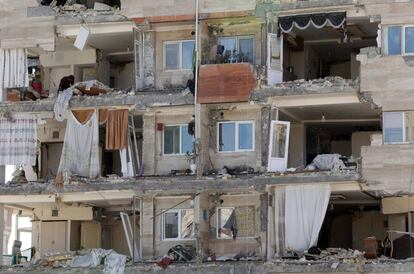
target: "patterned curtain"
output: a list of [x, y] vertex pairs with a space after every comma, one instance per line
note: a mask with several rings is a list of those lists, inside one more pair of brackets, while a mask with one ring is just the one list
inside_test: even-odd
[[10, 119], [4, 118], [0, 118], [0, 166], [9, 165], [24, 165], [31, 166], [35, 165], [37, 153], [37, 119], [35, 115], [21, 114], [16, 114]]

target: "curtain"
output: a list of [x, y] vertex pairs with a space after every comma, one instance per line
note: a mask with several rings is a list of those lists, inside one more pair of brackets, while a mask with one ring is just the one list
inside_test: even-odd
[[22, 165], [31, 166], [35, 165], [37, 153], [37, 119], [35, 115], [17, 114], [10, 119], [4, 118], [0, 118], [0, 166], [9, 165]]
[[301, 30], [307, 29], [311, 25], [316, 28], [319, 29], [323, 28], [328, 25], [334, 28], [344, 28], [346, 24], [346, 12], [337, 12], [335, 13], [324, 13], [310, 14], [290, 16], [280, 17], [278, 25], [278, 35], [280, 36], [282, 32], [284, 33], [288, 33], [292, 31], [293, 27], [295, 27]]
[[99, 143], [99, 135], [98, 116], [97, 111], [94, 111], [89, 120], [83, 124], [78, 121], [71, 111], [69, 112], [61, 158], [58, 173], [67, 172], [67, 173], [84, 177], [97, 178], [100, 174]]
[[120, 150], [128, 148], [128, 110], [126, 109], [124, 110], [109, 110], [108, 113], [106, 132], [106, 150]]
[[13, 88], [28, 87], [29, 83], [28, 73], [27, 54], [27, 49], [0, 49], [0, 90], [7, 88]]
[[324, 220], [329, 201], [330, 193], [330, 188], [329, 184], [314, 184], [308, 185], [303, 184], [299, 185], [289, 185], [282, 189], [276, 189], [275, 198], [277, 204], [275, 212], [276, 219], [277, 240], [276, 245], [283, 246], [285, 251], [288, 250], [302, 252], [317, 244], [318, 236]]

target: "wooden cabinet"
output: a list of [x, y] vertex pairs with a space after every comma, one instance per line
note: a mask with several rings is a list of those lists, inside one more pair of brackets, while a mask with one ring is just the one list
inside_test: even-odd
[[101, 246], [101, 224], [97, 222], [82, 222], [81, 225], [81, 248], [85, 249], [96, 248], [100, 248]]
[[55, 252], [62, 252], [66, 251], [66, 240], [67, 234], [66, 236], [67, 222], [65, 221], [60, 221], [56, 222], [41, 222], [40, 248], [41, 254]]

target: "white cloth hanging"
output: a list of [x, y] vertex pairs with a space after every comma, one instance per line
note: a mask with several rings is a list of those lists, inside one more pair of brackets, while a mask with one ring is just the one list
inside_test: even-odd
[[301, 185], [287, 185], [285, 191], [285, 232], [285, 249], [302, 252], [317, 244], [318, 236], [324, 220], [329, 201], [330, 193], [331, 193], [329, 184], [317, 184], [307, 185], [303, 184]]
[[0, 49], [0, 90], [7, 88], [15, 88], [28, 87], [29, 85], [28, 69], [27, 58], [27, 49]]
[[134, 175], [132, 163], [130, 155], [130, 153], [128, 153], [129, 158], [129, 162], [128, 160], [127, 153], [127, 149], [123, 149], [118, 152], [120, 152], [121, 166], [121, 171], [124, 178], [132, 178]]
[[0, 166], [11, 165], [22, 165], [31, 166], [35, 165], [37, 153], [37, 119], [35, 115], [17, 114], [13, 116], [12, 121], [5, 118], [0, 118]]
[[59, 172], [77, 175], [84, 177], [97, 178], [100, 174], [99, 143], [98, 111], [94, 111], [89, 120], [84, 124], [80, 123], [73, 114], [72, 112], [69, 113], [67, 123], [65, 136], [61, 159], [59, 168]]
[[54, 105], [54, 110], [55, 118], [56, 120], [61, 122], [64, 120], [65, 116], [64, 117], [65, 112], [68, 108], [69, 102], [73, 95], [73, 87], [69, 87], [69, 88], [59, 93]]

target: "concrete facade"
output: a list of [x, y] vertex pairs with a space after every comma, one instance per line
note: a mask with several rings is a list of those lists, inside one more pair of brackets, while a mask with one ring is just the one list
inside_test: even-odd
[[[404, 1], [367, 0], [358, 2], [346, 0], [314, 1], [200, 0], [198, 29], [195, 20], [195, 1], [148, 1], [120, 0], [121, 7], [100, 11], [74, 5], [59, 7], [42, 6], [35, 0], [7, 4], [0, 0], [0, 49], [25, 48], [39, 65], [35, 66], [48, 97], [32, 101], [1, 101], [0, 116], [6, 118], [18, 113], [35, 114], [38, 119], [38, 163], [36, 168], [24, 167], [28, 183], [7, 183], [5, 167], [0, 167], [0, 231], [3, 235], [1, 250], [8, 254], [13, 239], [23, 239], [19, 226], [6, 229], [4, 211], [8, 209], [14, 218], [27, 217], [31, 220], [31, 244], [45, 261], [51, 251], [63, 254], [89, 248], [106, 248], [131, 257], [121, 215], [125, 213], [132, 226], [138, 261], [135, 265], [128, 261], [125, 273], [354, 273], [411, 273], [412, 261], [387, 259], [367, 260], [357, 252], [344, 258], [330, 254], [315, 260], [284, 260], [279, 256], [289, 254], [283, 245], [284, 236], [280, 229], [286, 222], [275, 190], [298, 185], [330, 185], [330, 196], [316, 245], [325, 251], [334, 248], [365, 250], [364, 240], [372, 235], [381, 241], [388, 236], [392, 239], [413, 232], [411, 197], [414, 158], [412, 101], [414, 62], [411, 52], [388, 55], [388, 34], [392, 26], [410, 27], [413, 23], [414, 4]], [[96, 96], [75, 96], [69, 101], [68, 110], [105, 109], [127, 109], [135, 124], [128, 140], [137, 140], [137, 149], [128, 156], [136, 169], [132, 178], [122, 177], [119, 152], [105, 149], [105, 123], [100, 124], [99, 155], [102, 162], [102, 172], [98, 178], [65, 177], [60, 185], [57, 169], [65, 134], [66, 123], [54, 121], [54, 106], [61, 78], [73, 74], [77, 82], [94, 79], [104, 83], [107, 93]], [[221, 60], [217, 49], [221, 38], [234, 38], [234, 51], [241, 51], [240, 38], [253, 38], [253, 60], [248, 64], [257, 82], [248, 99], [199, 104], [191, 82], [199, 80], [193, 68], [166, 69], [166, 44], [179, 44], [178, 63], [182, 62], [182, 42], [198, 39], [199, 47], [194, 53], [192, 62], [195, 67], [245, 61], [235, 59]], [[295, 28], [278, 36], [278, 20], [284, 17], [337, 12], [346, 12], [346, 27]], [[289, 122], [290, 132], [282, 141], [289, 140], [285, 166], [278, 172], [269, 172], [275, 153], [280, 132], [270, 130], [273, 121]], [[404, 141], [390, 144], [385, 143], [383, 117], [385, 112], [406, 112], [401, 129]], [[154, 265], [179, 244], [195, 252], [190, 263], [175, 263], [164, 270]], [[237, 225], [250, 232], [245, 235], [220, 237], [230, 217], [218, 215], [225, 208], [233, 215], [243, 210], [244, 222]], [[341, 154], [341, 162], [328, 170], [314, 168], [312, 161], [320, 154]], [[101, 273], [102, 269], [53, 269], [31, 266], [21, 272], [41, 273]], [[87, 26], [90, 32], [87, 48], [81, 51], [72, 46], [81, 26]], [[194, 148], [193, 155], [187, 155], [182, 148], [183, 136], [193, 120], [196, 124], [191, 139]], [[237, 125], [241, 123], [251, 124], [251, 150], [238, 147], [244, 134]], [[222, 122], [236, 125], [228, 138], [219, 129]], [[166, 140], [166, 127], [179, 126], [179, 133]], [[165, 146], [168, 140], [180, 152], [166, 153]], [[234, 142], [234, 149], [219, 151], [224, 142]], [[271, 71], [279, 73], [280, 79], [272, 83]], [[237, 72], [225, 76], [237, 80]], [[173, 213], [174, 218], [168, 219], [167, 213]], [[189, 229], [191, 235], [182, 236]], [[194, 163], [198, 169], [192, 173]]]

